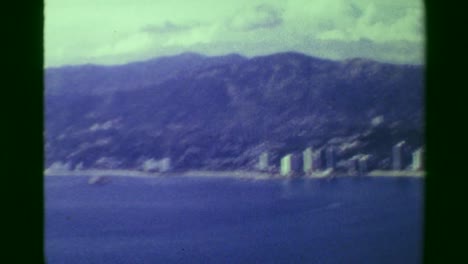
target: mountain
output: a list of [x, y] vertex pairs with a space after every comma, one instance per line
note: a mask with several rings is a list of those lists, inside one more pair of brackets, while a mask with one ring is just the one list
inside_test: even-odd
[[159, 84], [167, 80], [177, 78], [181, 75], [186, 74], [195, 69], [221, 65], [229, 63], [235, 63], [246, 59], [238, 54], [231, 54], [219, 57], [209, 57], [194, 53], [182, 53], [182, 54], [170, 57], [161, 57], [141, 62], [128, 63], [123, 65], [109, 66], [92, 65], [92, 64], [54, 68], [46, 69], [45, 76], [46, 90], [48, 94], [102, 94], [110, 92], [140, 88], [145, 86]]
[[343, 160], [357, 153], [372, 153], [373, 167], [388, 168], [391, 145], [404, 139], [412, 149], [423, 145], [424, 91], [424, 67], [416, 65], [396, 65], [363, 59], [336, 61], [321, 59], [298, 53], [289, 52], [249, 58], [234, 54], [217, 57], [211, 57], [190, 53], [115, 66], [82, 65], [45, 69], [46, 134], [46, 166], [59, 162], [91, 168], [140, 168], [146, 160], [170, 157], [176, 169], [251, 169], [262, 151], [270, 151], [276, 164], [282, 154], [303, 150], [307, 146], [318, 148], [330, 145], [336, 145]]

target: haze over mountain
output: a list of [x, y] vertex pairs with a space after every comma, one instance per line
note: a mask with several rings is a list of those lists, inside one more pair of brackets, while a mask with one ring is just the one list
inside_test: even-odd
[[270, 151], [276, 164], [281, 155], [311, 146], [318, 148], [332, 144], [338, 147], [340, 157], [344, 159], [358, 153], [372, 153], [372, 167], [388, 168], [391, 146], [401, 140], [406, 140], [413, 149], [423, 144], [424, 92], [423, 86], [424, 68], [419, 65], [397, 65], [362, 59], [335, 61], [317, 58], [298, 53], [289, 52], [249, 58], [234, 54], [212, 57], [191, 53], [114, 66], [82, 65], [45, 69], [46, 138], [46, 167], [56, 162], [69, 163], [72, 168], [79, 164], [86, 168], [140, 168], [146, 160], [170, 157], [175, 169], [252, 169], [261, 151]]

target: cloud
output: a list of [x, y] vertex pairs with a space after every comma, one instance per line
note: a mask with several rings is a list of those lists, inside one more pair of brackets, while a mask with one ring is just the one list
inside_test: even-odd
[[155, 46], [162, 48], [172, 47], [176, 46], [181, 47], [185, 47], [200, 43], [211, 43], [214, 34], [219, 30], [219, 26], [215, 23], [189, 22], [177, 24], [169, 21], [166, 21], [159, 25], [147, 25], [141, 28], [140, 33], [146, 34], [152, 38]]
[[119, 64], [128, 61], [137, 60], [141, 60], [158, 56], [176, 54], [184, 51], [196, 45], [209, 45], [213, 40], [215, 34], [220, 31], [218, 25], [214, 24], [213, 25], [200, 23], [182, 24], [177, 24], [167, 21], [157, 25], [146, 25], [132, 32], [128, 32], [122, 35], [115, 40], [109, 43], [105, 43], [94, 50], [88, 58], [101, 64]]
[[391, 8], [382, 5], [371, 3], [364, 6], [360, 6], [350, 3], [343, 7], [341, 14], [337, 14], [337, 18], [334, 22], [332, 27], [316, 29], [316, 38], [324, 40], [351, 41], [357, 41], [361, 39], [368, 39], [376, 43], [383, 43], [395, 41], [406, 41], [422, 43], [424, 36], [422, 31], [423, 25], [423, 11], [421, 7]]
[[349, 4], [349, 11], [348, 11], [350, 16], [355, 17], [359, 17], [363, 14], [363, 10], [357, 5], [351, 2]]
[[263, 28], [273, 28], [277, 27], [283, 23], [282, 13], [281, 10], [273, 6], [265, 4], [261, 4], [256, 6], [253, 8], [245, 10], [241, 10], [238, 15], [228, 20], [227, 24], [228, 28], [236, 30], [245, 31], [250, 31]]
[[137, 0], [130, 2], [122, 0], [47, 0], [45, 19], [45, 46], [46, 66], [83, 63], [121, 63], [153, 57], [191, 51], [217, 55], [235, 52], [250, 56], [283, 51], [294, 51], [337, 59], [364, 56], [382, 60], [420, 61], [424, 52], [424, 8], [422, 0], [395, 0], [389, 1], [367, 0], [237, 0], [220, 2], [215, 0], [186, 1], [182, 0], [163, 1]]
[[105, 45], [95, 50], [95, 51], [92, 55], [97, 58], [105, 56], [126, 54], [130, 54], [144, 50], [151, 46], [154, 40], [147, 34], [141, 33], [137, 33], [128, 36], [117, 41], [113, 43]]
[[420, 43], [405, 41], [396, 41], [380, 43], [376, 43], [375, 41], [365, 38], [353, 41], [345, 40], [324, 40], [311, 37], [311, 38], [301, 40], [294, 48], [294, 50], [299, 50], [305, 53], [312, 54], [316, 56], [334, 59], [361, 58], [365, 58], [394, 63], [405, 63], [420, 64], [424, 63], [424, 50]]
[[176, 24], [172, 22], [166, 20], [163, 24], [159, 25], [148, 25], [144, 26], [141, 30], [144, 32], [154, 34], [161, 34], [176, 33], [186, 31], [191, 29], [196, 25], [186, 25]]

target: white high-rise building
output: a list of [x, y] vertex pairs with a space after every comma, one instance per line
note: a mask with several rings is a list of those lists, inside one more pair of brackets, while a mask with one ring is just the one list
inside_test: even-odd
[[415, 150], [412, 155], [412, 167], [411, 165], [412, 170], [418, 171], [423, 169], [423, 150], [424, 149], [420, 148], [416, 150]]
[[292, 154], [289, 154], [285, 156], [281, 159], [280, 174], [283, 176], [289, 176], [292, 172], [291, 168]]
[[329, 169], [335, 169], [336, 164], [336, 160], [335, 153], [336, 155], [335, 147], [333, 146], [331, 146], [326, 149], [326, 168]]
[[267, 170], [269, 166], [269, 156], [267, 152], [262, 152], [259, 157], [259, 161], [257, 165], [257, 168], [260, 170]]
[[170, 170], [171, 168], [171, 162], [170, 158], [164, 158], [159, 161], [160, 172], [166, 172]]
[[359, 158], [356, 156], [354, 156], [348, 160], [348, 172], [350, 175], [354, 175], [358, 172], [359, 168]]
[[393, 147], [392, 152], [392, 169], [395, 170], [402, 170], [404, 165], [403, 164], [403, 148], [405, 144], [405, 141], [401, 141]]
[[312, 149], [313, 148], [309, 147], [303, 151], [303, 170], [305, 174], [309, 174], [313, 172], [313, 158], [314, 158]]
[[368, 163], [369, 155], [363, 155], [363, 156], [359, 158], [358, 163], [359, 175], [363, 175], [367, 173], [368, 171]]
[[292, 153], [285, 156], [281, 159], [281, 167], [280, 171], [281, 175], [286, 176], [300, 176], [302, 173], [302, 168], [303, 168], [301, 155], [297, 153]]

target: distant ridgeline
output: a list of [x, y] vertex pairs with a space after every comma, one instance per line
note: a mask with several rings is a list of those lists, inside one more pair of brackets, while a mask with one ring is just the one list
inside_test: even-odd
[[408, 154], [424, 145], [424, 67], [416, 65], [396, 65], [361, 59], [338, 61], [325, 60], [296, 53], [283, 53], [251, 58], [234, 55], [211, 57], [190, 53], [180, 55], [115, 66], [80, 65], [45, 69], [46, 89], [45, 93], [46, 129], [46, 167], [61, 164], [67, 168], [138, 169], [161, 166], [160, 159], [169, 158], [172, 170], [201, 169], [212, 170], [254, 169], [262, 152], [268, 152], [271, 164], [279, 166], [281, 157], [290, 153], [301, 152], [306, 148], [323, 149], [333, 146], [339, 171], [341, 160], [348, 160], [359, 154], [369, 155], [367, 167], [377, 169], [392, 169], [392, 147], [404, 139]]

